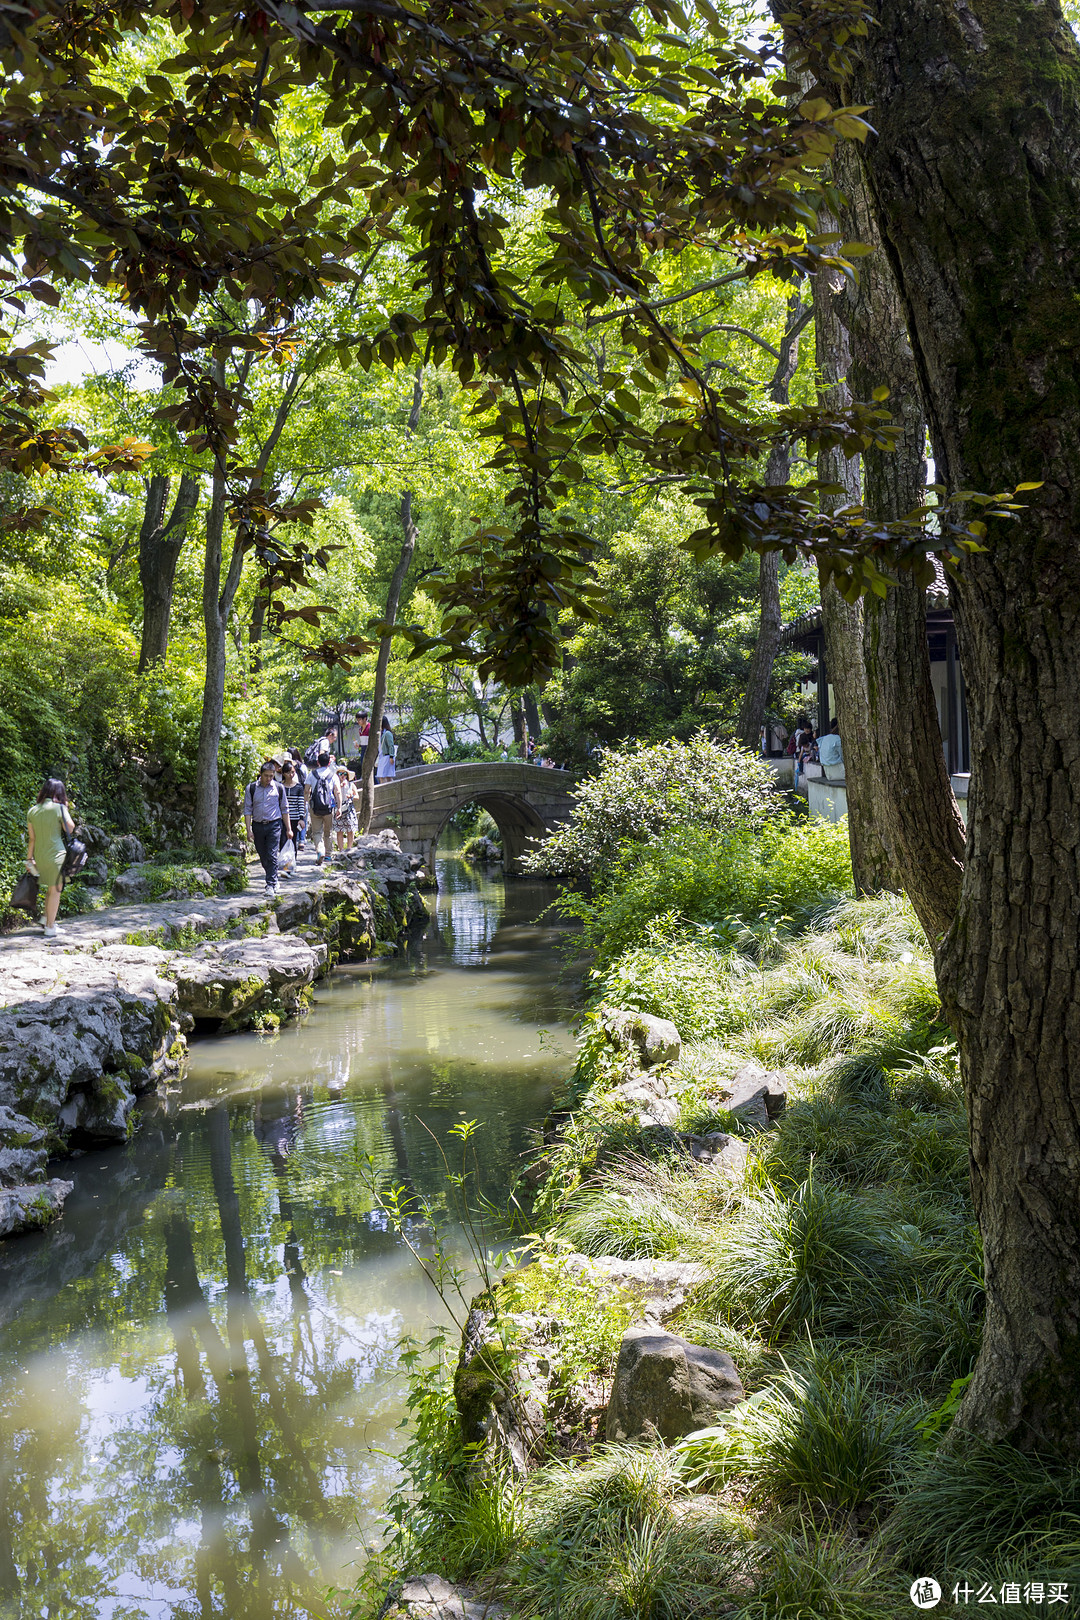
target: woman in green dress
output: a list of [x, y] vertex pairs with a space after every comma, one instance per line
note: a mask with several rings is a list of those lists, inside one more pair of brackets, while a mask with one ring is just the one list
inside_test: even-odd
[[56, 918], [63, 886], [61, 871], [66, 855], [65, 832], [69, 838], [74, 833], [74, 824], [68, 810], [68, 800], [64, 783], [58, 779], [48, 779], [28, 813], [28, 840], [27, 869], [36, 873], [44, 894], [44, 937], [57, 938]]

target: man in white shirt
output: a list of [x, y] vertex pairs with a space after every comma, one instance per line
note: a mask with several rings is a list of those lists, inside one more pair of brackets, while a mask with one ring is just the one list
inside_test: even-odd
[[844, 777], [842, 743], [839, 733], [839, 721], [834, 721], [827, 732], [818, 739], [818, 757], [826, 780], [840, 780]]

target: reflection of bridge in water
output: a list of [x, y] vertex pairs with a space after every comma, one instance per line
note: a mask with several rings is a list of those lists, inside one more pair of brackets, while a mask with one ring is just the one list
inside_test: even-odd
[[574, 803], [572, 792], [577, 780], [575, 773], [514, 762], [419, 766], [401, 771], [393, 781], [377, 785], [373, 832], [392, 825], [397, 830], [403, 850], [422, 856], [429, 868], [433, 870], [435, 846], [451, 815], [473, 801], [490, 813], [502, 834], [505, 872], [520, 872], [520, 859], [533, 839], [541, 838], [570, 816]]

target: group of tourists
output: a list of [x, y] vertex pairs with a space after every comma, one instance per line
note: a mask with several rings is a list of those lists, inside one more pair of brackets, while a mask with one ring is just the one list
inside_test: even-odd
[[[314, 742], [303, 757], [296, 748], [264, 759], [258, 776], [245, 791], [243, 810], [248, 842], [253, 844], [264, 871], [268, 899], [280, 892], [281, 882], [290, 877], [308, 838], [314, 851], [316, 866], [320, 866], [334, 854], [334, 841], [339, 854], [351, 850], [358, 832], [359, 774], [335, 756], [335, 736], [331, 731]], [[376, 768], [376, 781], [387, 781], [395, 775], [396, 743], [389, 721], [383, 717]], [[370, 741], [369, 716], [360, 715], [360, 773]]]
[[835, 772], [834, 780], [843, 780], [843, 750], [839, 730], [839, 722], [834, 720], [828, 728], [815, 730], [807, 716], [800, 716], [788, 741], [786, 752], [794, 761], [794, 787], [798, 787], [801, 776], [810, 774], [809, 767], [820, 766], [822, 776], [829, 780], [830, 768]]

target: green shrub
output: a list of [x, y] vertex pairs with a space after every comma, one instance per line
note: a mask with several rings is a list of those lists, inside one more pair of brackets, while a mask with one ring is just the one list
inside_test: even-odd
[[605, 751], [599, 773], [577, 789], [577, 803], [569, 821], [549, 836], [525, 862], [528, 869], [542, 874], [576, 876], [602, 888], [624, 845], [666, 838], [674, 829], [697, 824], [714, 829], [741, 825], [755, 830], [784, 809], [769, 763], [733, 744], [716, 743], [701, 731], [688, 742], [640, 745], [622, 752]]
[[584, 904], [578, 896], [565, 908], [584, 918], [588, 942], [596, 948], [602, 961], [611, 960], [639, 941], [654, 918], [670, 917], [683, 924], [710, 924], [719, 940], [761, 959], [764, 931], [771, 946], [776, 934], [769, 920], [807, 913], [825, 898], [849, 891], [852, 879], [846, 825], [815, 819], [799, 824], [785, 817], [776, 817], [766, 827], [693, 825], [673, 828], [651, 843], [624, 845], [596, 899]]
[[754, 986], [732, 970], [728, 956], [707, 944], [692, 941], [676, 931], [670, 920], [660, 919], [648, 929], [645, 943], [624, 953], [602, 977], [597, 991], [600, 999], [672, 1020], [685, 1041], [719, 1035], [743, 1028], [751, 1020], [755, 1007]]

